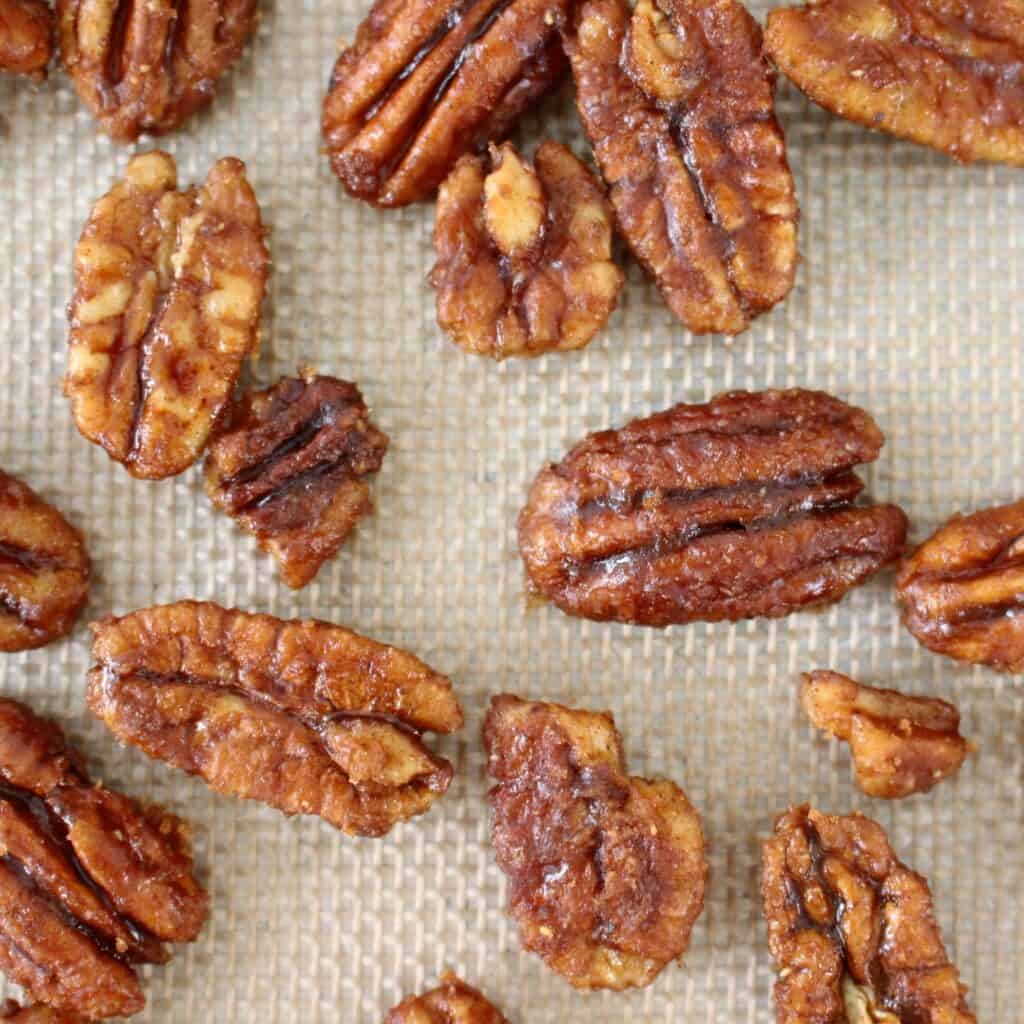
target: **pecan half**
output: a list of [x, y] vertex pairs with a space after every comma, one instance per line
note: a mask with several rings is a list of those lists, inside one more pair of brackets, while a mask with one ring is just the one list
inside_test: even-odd
[[480, 992], [465, 983], [449, 970], [442, 975], [441, 986], [422, 995], [410, 997], [391, 1010], [385, 1019], [385, 1024], [507, 1024], [506, 1019]]
[[48, 67], [53, 50], [54, 18], [52, 10], [44, 0], [0, 0], [0, 71], [42, 77]]
[[885, 440], [869, 414], [824, 393], [794, 390], [727, 393], [704, 405], [679, 405], [616, 430], [594, 433], [537, 476], [519, 520], [519, 548], [533, 586], [565, 612], [590, 618], [655, 626], [789, 614], [807, 606], [833, 602], [901, 553], [907, 522], [901, 509], [888, 505], [861, 507], [852, 504], [863, 486], [852, 467], [876, 459]]
[[966, 756], [976, 748], [959, 734], [960, 713], [954, 705], [936, 698], [904, 695], [894, 690], [865, 686], [839, 673], [825, 670], [816, 670], [803, 676], [802, 703], [813, 725], [830, 735], [849, 743], [859, 788], [870, 796], [893, 799], [927, 791], [959, 770]]
[[268, 260], [259, 208], [240, 161], [226, 157], [213, 166], [204, 186], [178, 193], [174, 159], [156, 150], [130, 160], [124, 180], [95, 204], [75, 252], [76, 288], [70, 308], [71, 329], [68, 371], [65, 386], [78, 430], [138, 477], [157, 479], [180, 473], [197, 459], [232, 392], [244, 359], [256, 349]]
[[90, 565], [81, 534], [55, 509], [24, 484], [0, 470], [0, 651], [16, 651], [40, 647], [69, 633], [88, 595]]
[[143, 1009], [145, 1000], [132, 964], [165, 962], [170, 957], [163, 943], [195, 940], [208, 914], [208, 896], [194, 878], [187, 827], [179, 819], [91, 782], [78, 753], [68, 745], [60, 729], [14, 701], [0, 700], [0, 966], [36, 1000], [63, 1011], [95, 1018], [130, 1015]]
[[882, 826], [861, 815], [829, 816], [802, 805], [778, 817], [773, 835], [762, 847], [762, 889], [770, 950], [780, 971], [774, 994], [779, 1024], [859, 1024], [913, 1022], [924, 1024], [973, 1024], [976, 1019], [963, 1001], [967, 991], [947, 956], [933, 912], [931, 894], [924, 878], [910, 870], [894, 856]]
[[37, 1004], [23, 1007], [12, 1000], [8, 1000], [0, 1009], [0, 1020], [11, 1021], [15, 1024], [84, 1024], [84, 1018], [74, 1015], [55, 1010], [42, 1004]]
[[559, 81], [565, 64], [557, 33], [565, 17], [568, 0], [377, 0], [357, 32], [355, 43], [341, 53], [333, 70], [323, 109], [322, 131], [332, 168], [350, 194], [383, 207], [399, 206], [427, 198], [445, 178], [460, 156], [507, 135], [520, 115]]
[[947, 0], [815, 0], [805, 6], [778, 9], [769, 13], [764, 48], [778, 67], [816, 103], [843, 118], [938, 149], [962, 161], [987, 160], [1024, 165], [1024, 26], [1019, 5], [1001, 0], [974, 0], [954, 3]]
[[120, 141], [132, 141], [144, 132], [158, 135], [173, 129], [212, 100], [218, 79], [239, 57], [258, 20], [257, 0], [99, 0], [57, 0], [62, 61], [80, 98], [109, 136]]
[[625, 277], [612, 260], [611, 210], [600, 184], [568, 148], [547, 140], [538, 147], [532, 169], [508, 142], [491, 150], [490, 159], [464, 155], [441, 187], [438, 199], [434, 238], [437, 261], [430, 280], [437, 293], [437, 315], [440, 326], [465, 350], [498, 358], [510, 355], [534, 356], [553, 349], [566, 350], [584, 347], [612, 313]]
[[701, 820], [681, 789], [669, 780], [627, 776], [621, 740], [611, 715], [504, 696], [493, 697], [483, 730], [491, 775], [497, 782], [489, 797], [493, 813], [492, 837], [498, 864], [509, 878], [511, 913], [519, 925], [523, 944], [579, 989], [623, 989], [648, 985], [668, 963], [685, 953], [693, 926], [702, 909], [707, 875]]
[[653, 275], [670, 309], [691, 331], [737, 333], [787, 295], [793, 284], [797, 260], [797, 204], [782, 131], [774, 115], [773, 80], [760, 55], [761, 30], [738, 0], [640, 0], [632, 11], [626, 0], [582, 0], [564, 40], [576, 83], [578, 109], [609, 191], [620, 229], [640, 263]]
[[227, 428], [211, 444], [206, 464], [206, 490], [212, 502], [258, 539], [261, 547], [277, 558], [285, 584], [298, 589], [312, 580], [325, 562], [336, 554], [360, 518], [372, 508], [365, 477], [379, 470], [390, 439], [374, 427], [359, 389], [352, 382], [309, 373], [301, 378], [284, 378], [271, 388], [246, 394], [229, 410]]
[[449, 680], [408, 654], [322, 621], [286, 621], [188, 600], [94, 623], [94, 667], [89, 675], [88, 700], [91, 710], [123, 741], [198, 777], [219, 793], [263, 801], [286, 814], [314, 814], [347, 833], [380, 837], [398, 822], [426, 811], [447, 788], [454, 772], [449, 762], [432, 754], [420, 739], [423, 731], [449, 733], [461, 728], [463, 717]]

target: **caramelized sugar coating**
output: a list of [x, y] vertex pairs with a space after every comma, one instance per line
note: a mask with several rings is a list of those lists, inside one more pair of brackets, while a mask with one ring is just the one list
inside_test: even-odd
[[43, 0], [0, 0], [0, 71], [42, 77], [45, 73], [53, 53], [54, 17], [51, 7]]
[[95, 205], [75, 251], [76, 288], [70, 307], [71, 330], [68, 372], [64, 385], [78, 430], [138, 477], [157, 479], [181, 473], [199, 457], [232, 392], [243, 362], [256, 348], [268, 260], [258, 204], [239, 160], [227, 157], [214, 165], [204, 186], [177, 192], [176, 166], [171, 156], [155, 150], [130, 160], [124, 179]]
[[581, 0], [564, 39], [575, 79], [579, 112], [610, 193], [620, 230], [640, 263], [652, 274], [672, 312], [694, 333], [740, 333], [757, 316], [781, 301], [792, 288], [797, 261], [797, 204], [781, 128], [775, 118], [772, 77], [761, 57], [761, 30], [738, 0], [639, 0], [632, 12], [628, 0]]
[[468, 985], [451, 972], [447, 970], [442, 976], [441, 986], [422, 995], [409, 997], [389, 1012], [383, 1024], [508, 1024], [501, 1014], [480, 992]]
[[498, 865], [508, 875], [511, 913], [519, 925], [522, 943], [578, 989], [623, 989], [648, 985], [668, 963], [685, 953], [693, 926], [702, 909], [707, 873], [700, 818], [680, 788], [668, 780], [627, 776], [621, 740], [611, 715], [504, 696], [493, 697], [483, 730], [490, 774], [497, 781], [489, 796], [493, 814], [492, 838]]
[[1024, 8], [1013, 0], [814, 0], [805, 6], [778, 9], [769, 13], [765, 41], [766, 52], [783, 72], [816, 103], [846, 119], [941, 150], [962, 161], [985, 160], [1024, 165]]
[[869, 414], [819, 391], [728, 392], [703, 405], [679, 405], [616, 430], [594, 433], [537, 476], [519, 520], [519, 548], [533, 587], [568, 614], [653, 626], [786, 615], [806, 607], [837, 601], [851, 588], [900, 555], [907, 523], [902, 510], [890, 505], [854, 506], [863, 485], [852, 467], [877, 459], [884, 438]]
[[284, 583], [295, 589], [309, 584], [324, 563], [338, 552], [360, 518], [373, 509], [366, 477], [380, 470], [389, 439], [369, 421], [369, 412], [356, 385], [336, 378], [308, 373], [300, 378], [284, 378], [271, 388], [246, 394], [230, 408], [226, 428], [211, 444], [206, 464], [206, 491], [214, 505], [234, 518], [241, 528], [258, 538], [261, 548], [277, 558]]
[[0, 700], [0, 873], [0, 967], [35, 999], [62, 1012], [94, 1019], [135, 1014], [146, 1003], [133, 964], [166, 962], [170, 957], [164, 943], [195, 940], [208, 914], [208, 896], [194, 878], [187, 826], [158, 807], [142, 805], [89, 779], [79, 754], [67, 744], [60, 729], [14, 701]]
[[925, 880], [895, 858], [882, 827], [862, 815], [828, 816], [804, 806], [787, 811], [776, 820], [774, 835], [762, 845], [762, 890], [770, 949], [780, 973], [774, 989], [778, 1024], [899, 1024], [974, 1024], [976, 1019], [965, 1004], [966, 989], [947, 956], [933, 912], [931, 893]]
[[36, 1004], [23, 1007], [12, 1000], [8, 1000], [0, 1009], [0, 1020], [9, 1021], [15, 1024], [84, 1024], [84, 1019], [76, 1015], [55, 1010], [42, 1004]]
[[909, 696], [893, 690], [867, 687], [837, 672], [819, 670], [803, 675], [802, 703], [813, 725], [830, 735], [849, 743], [859, 788], [870, 796], [894, 799], [929, 790], [958, 771], [966, 757], [975, 748], [959, 734], [960, 713], [955, 706], [938, 698]]
[[451, 733], [462, 726], [462, 714], [449, 680], [407, 653], [324, 622], [283, 620], [188, 600], [94, 623], [94, 666], [89, 675], [87, 703], [119, 739], [204, 780], [216, 792], [267, 803], [286, 814], [314, 814], [352, 835], [381, 836], [399, 822], [426, 811], [447, 789], [453, 773], [452, 764], [430, 752], [421, 739], [421, 732]]
[[356, 34], [355, 43], [342, 52], [333, 70], [323, 109], [322, 131], [333, 170], [351, 195], [384, 207], [400, 206], [430, 197], [461, 156], [506, 136], [521, 114], [556, 84], [566, 66], [557, 33], [565, 18], [568, 0], [377, 0]]

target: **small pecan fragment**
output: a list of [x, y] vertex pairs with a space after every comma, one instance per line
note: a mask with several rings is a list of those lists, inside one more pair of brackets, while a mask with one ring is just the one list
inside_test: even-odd
[[380, 469], [389, 439], [372, 425], [361, 393], [354, 383], [310, 373], [301, 378], [283, 378], [274, 387], [244, 395], [229, 411], [226, 429], [211, 445], [206, 465], [206, 490], [213, 503], [259, 540], [260, 546], [278, 560], [285, 583], [299, 589], [313, 579], [323, 563], [335, 555], [362, 516], [372, 509], [366, 477]]
[[778, 67], [816, 103], [843, 118], [941, 150], [962, 161], [985, 160], [1024, 165], [1024, 24], [1019, 3], [1000, 0], [814, 0], [805, 6], [773, 10], [768, 17], [764, 48]]
[[568, 0], [377, 0], [356, 34], [355, 44], [343, 51], [334, 68], [324, 103], [322, 129], [331, 165], [349, 194], [384, 207], [399, 206], [427, 198], [438, 187], [460, 156], [506, 136], [520, 115], [559, 81], [566, 65], [557, 34], [565, 18]]
[[728, 392], [703, 405], [679, 405], [616, 430], [594, 433], [537, 476], [519, 520], [520, 550], [532, 585], [567, 614], [654, 626], [788, 614], [808, 606], [833, 602], [901, 553], [907, 518], [895, 505], [854, 506], [863, 485], [852, 467], [876, 459], [885, 440], [869, 414], [819, 391]]
[[0, 1020], [14, 1022], [14, 1024], [84, 1024], [84, 1018], [74, 1015], [55, 1010], [42, 1004], [37, 1004], [23, 1007], [12, 1000], [8, 1000], [0, 1009]]
[[441, 188], [438, 199], [434, 239], [437, 261], [430, 279], [437, 293], [438, 324], [465, 350], [498, 358], [510, 355], [536, 356], [546, 351], [577, 349], [587, 344], [612, 313], [625, 277], [612, 260], [611, 210], [600, 184], [568, 148], [547, 140], [538, 147], [532, 169], [508, 142], [491, 150], [490, 161], [469, 155], [462, 157]]
[[52, 10], [44, 0], [0, 0], [0, 71], [39, 77], [45, 74], [53, 52], [54, 18]]
[[422, 995], [410, 997], [389, 1011], [384, 1024], [508, 1024], [504, 1016], [478, 991], [464, 982], [449, 970], [442, 975], [441, 986]]
[[421, 732], [451, 733], [462, 726], [462, 713], [448, 680], [409, 654], [321, 621], [286, 621], [188, 600], [94, 623], [94, 667], [89, 675], [88, 700], [91, 710], [123, 741], [198, 777], [219, 793], [266, 802], [286, 814], [316, 814], [346, 833], [380, 837], [397, 823], [427, 810], [447, 789], [454, 771], [449, 762], [431, 753], [421, 740]]
[[156, 150], [130, 160], [124, 180], [96, 203], [75, 252], [76, 288], [70, 308], [71, 329], [68, 371], [65, 386], [78, 430], [138, 477], [157, 479], [180, 473], [198, 458], [233, 389], [243, 362], [256, 348], [268, 259], [258, 205], [239, 159], [224, 158], [213, 167], [204, 186], [178, 193], [174, 159]]
[[762, 846], [762, 890], [770, 950], [780, 971], [774, 994], [779, 1024], [900, 1024], [973, 1024], [976, 1019], [965, 1004], [966, 989], [947, 956], [933, 912], [931, 894], [926, 881], [895, 858], [881, 825], [861, 815], [829, 816], [802, 805], [778, 817], [773, 835]]
[[489, 797], [493, 813], [492, 837], [498, 864], [509, 878], [511, 913], [519, 925], [523, 944], [579, 989], [622, 989], [647, 985], [688, 947], [691, 930], [703, 907], [707, 871], [700, 818], [681, 789], [669, 780], [627, 776], [621, 740], [611, 715], [502, 695], [493, 698], [483, 729], [490, 774], [497, 782]]
[[170, 957], [163, 943], [195, 940], [208, 914], [208, 896], [194, 879], [188, 832], [184, 823], [156, 807], [148, 807], [90, 781], [79, 754], [67, 744], [60, 729], [14, 701], [0, 700], [0, 966], [34, 998], [62, 1012], [81, 1014], [91, 1019], [131, 1015], [146, 1003], [132, 964], [165, 962]]
[[960, 714], [955, 706], [937, 698], [904, 695], [896, 691], [865, 686], [837, 672], [818, 670], [803, 676], [802, 700], [805, 711], [815, 727], [850, 744], [858, 787], [869, 796], [894, 799], [929, 790], [958, 771], [966, 757], [975, 748], [959, 734]]
[[737, 333], [789, 294], [796, 274], [798, 209], [781, 129], [774, 115], [773, 79], [761, 57], [761, 29], [737, 0], [640, 0], [632, 11], [626, 0], [582, 0], [565, 40], [576, 83], [578, 109], [609, 191], [620, 229], [638, 260], [655, 279], [670, 309], [691, 331]]

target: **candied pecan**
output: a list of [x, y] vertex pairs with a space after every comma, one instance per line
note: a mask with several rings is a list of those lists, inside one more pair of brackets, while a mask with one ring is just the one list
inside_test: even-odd
[[659, 626], [689, 622], [785, 615], [810, 605], [834, 602], [900, 553], [907, 529], [903, 511], [891, 505], [859, 507], [852, 503], [864, 486], [851, 467], [877, 458], [884, 439], [869, 414], [822, 392], [794, 390], [727, 393], [704, 405], [679, 405], [616, 430], [594, 433], [537, 476], [519, 520], [520, 551], [533, 586], [565, 612], [590, 618]]
[[322, 130], [332, 168], [350, 194], [381, 206], [400, 206], [426, 198], [437, 188], [461, 155], [505, 137], [521, 114], [559, 81], [566, 63], [557, 37], [570, 0], [377, 0], [357, 32], [355, 43], [341, 53], [333, 70], [323, 108]]
[[204, 186], [178, 193], [174, 159], [156, 150], [130, 160], [125, 178], [95, 205], [75, 252], [76, 289], [70, 308], [71, 330], [68, 372], [65, 387], [79, 431], [138, 477], [157, 479], [180, 473], [197, 459], [232, 392], [244, 359], [256, 349], [268, 259], [258, 204], [245, 175], [245, 165], [233, 158], [222, 159], [212, 168]]
[[825, 670], [816, 670], [803, 676], [802, 700], [804, 708], [814, 726], [850, 745], [858, 786], [869, 796], [892, 799], [930, 790], [939, 782], [955, 774], [974, 747], [959, 734], [960, 714], [955, 706], [937, 698], [910, 696], [888, 689], [879, 689], [863, 685], [839, 673]]
[[681, 789], [669, 780], [627, 776], [621, 740], [612, 716], [504, 695], [492, 698], [483, 733], [490, 773], [497, 781], [489, 796], [493, 814], [492, 837], [499, 866], [510, 878], [510, 912], [519, 924], [523, 944], [576, 987], [622, 989], [649, 984], [669, 962], [685, 953], [693, 926], [702, 909], [707, 872], [700, 818]]
[[931, 893], [924, 878], [911, 871], [894, 856], [882, 826], [862, 815], [828, 816], [802, 805], [778, 817], [773, 835], [762, 846], [762, 889], [770, 950], [780, 970], [774, 993], [779, 1024], [825, 1024], [914, 1021], [923, 1024], [967, 1024], [976, 1020], [963, 1001], [967, 990], [947, 956], [933, 913]]
[[1024, 165], [1024, 23], [1019, 4], [993, 0], [814, 0], [805, 6], [773, 10], [768, 17], [764, 48], [778, 67], [816, 103], [843, 118], [939, 149], [960, 160], [988, 160]]
[[626, 0], [582, 0], [564, 40], [574, 74], [580, 115], [606, 182], [621, 231], [639, 261], [653, 275], [670, 309], [693, 333], [739, 333], [756, 317], [783, 299], [792, 288], [797, 260], [796, 230], [798, 209], [781, 128], [775, 118], [772, 76], [760, 55], [760, 29], [738, 0], [640, 0], [632, 12]]
[[0, 71], [41, 77], [45, 72], [53, 52], [54, 18], [52, 10], [43, 0], [0, 0]]
[[480, 992], [465, 983], [449, 970], [442, 975], [441, 986], [422, 995], [410, 997], [389, 1011], [384, 1024], [507, 1024], [506, 1019]]
[[423, 731], [450, 733], [462, 726], [462, 714], [449, 680], [408, 654], [325, 622], [283, 620], [186, 600], [93, 624], [95, 666], [89, 674], [88, 700], [91, 710], [123, 741], [201, 778], [216, 792], [265, 802], [286, 814], [316, 814], [346, 833], [380, 837], [396, 823], [426, 811], [447, 788], [454, 772], [449, 762], [432, 754], [420, 739]]
[[187, 828], [183, 822], [156, 807], [148, 807], [90, 781], [79, 754], [68, 745], [60, 729], [14, 701], [0, 699], [0, 966], [36, 1000], [63, 1011], [95, 1018], [129, 1015], [142, 1010], [145, 1000], [132, 964], [165, 962], [170, 957], [163, 943], [195, 940], [208, 914], [208, 896], [195, 880]]
[[430, 279], [437, 293], [438, 324], [465, 350], [498, 358], [510, 355], [538, 355], [551, 349], [578, 349], [587, 344], [612, 313], [625, 277], [612, 260], [611, 210], [599, 182], [568, 148], [547, 140], [538, 147], [532, 169], [508, 142], [491, 150], [490, 169], [484, 157], [463, 156], [439, 191], [434, 238], [437, 261]]
[[74, 1014], [70, 1014], [55, 1010], [42, 1004], [38, 1004], [22, 1007], [12, 1000], [8, 1000], [0, 1009], [0, 1020], [16, 1022], [14, 1024], [83, 1024], [84, 1019]]

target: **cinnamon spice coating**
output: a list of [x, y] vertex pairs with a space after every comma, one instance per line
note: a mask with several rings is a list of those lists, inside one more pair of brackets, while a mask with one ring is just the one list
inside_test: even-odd
[[43, 77], [52, 57], [55, 28], [53, 10], [44, 0], [0, 0], [0, 71], [16, 74]]
[[509, 1024], [499, 1011], [478, 991], [461, 980], [452, 971], [445, 971], [439, 987], [421, 995], [409, 997], [389, 1012], [383, 1024]]

